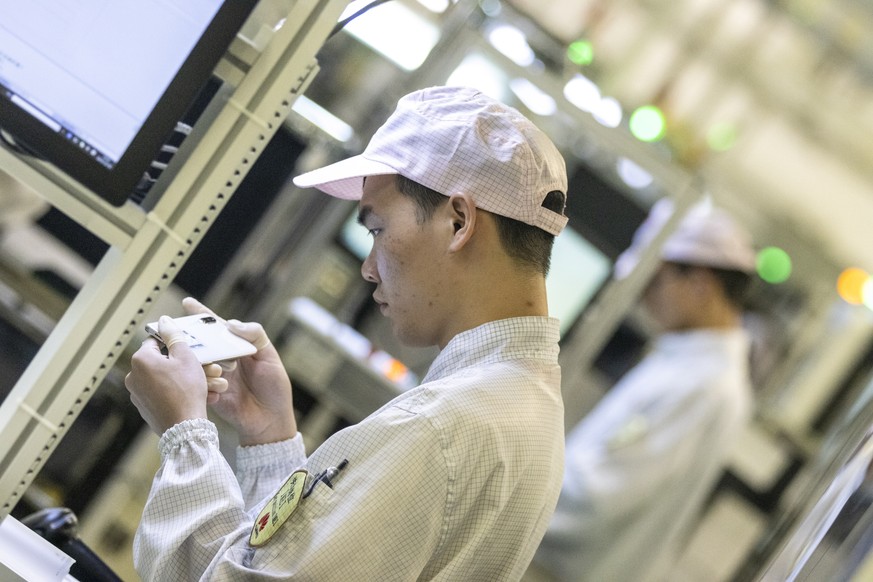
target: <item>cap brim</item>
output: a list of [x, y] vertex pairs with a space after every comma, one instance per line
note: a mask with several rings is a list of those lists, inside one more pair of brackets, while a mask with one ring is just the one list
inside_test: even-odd
[[384, 163], [364, 158], [361, 154], [300, 175], [292, 179], [295, 185], [302, 188], [314, 187], [332, 196], [343, 199], [356, 200], [361, 199], [364, 177], [376, 175], [394, 174], [398, 173], [395, 169]]

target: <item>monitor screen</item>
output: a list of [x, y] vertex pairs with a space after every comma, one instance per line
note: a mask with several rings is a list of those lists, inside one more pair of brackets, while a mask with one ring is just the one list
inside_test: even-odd
[[114, 205], [123, 204], [210, 75], [257, 0], [187, 0], [183, 3], [166, 0], [77, 0], [71, 3], [54, 0], [0, 0], [0, 121], [0, 128], [27, 150], [48, 161]]
[[583, 236], [573, 228], [568, 226], [555, 240], [552, 254], [551, 265], [546, 281], [550, 315], [560, 319], [562, 336], [573, 326], [598, 291], [612, 274], [612, 261]]

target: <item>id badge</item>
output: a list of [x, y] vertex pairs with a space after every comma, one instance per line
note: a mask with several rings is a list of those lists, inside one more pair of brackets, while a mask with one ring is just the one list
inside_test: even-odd
[[266, 544], [297, 508], [302, 498], [308, 472], [304, 469], [299, 469], [292, 474], [279, 489], [273, 497], [260, 512], [253, 525], [249, 540], [250, 546], [257, 547]]

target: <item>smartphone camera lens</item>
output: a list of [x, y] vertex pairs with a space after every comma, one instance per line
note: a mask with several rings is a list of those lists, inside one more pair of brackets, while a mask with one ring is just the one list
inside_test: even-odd
[[216, 319], [215, 318], [210, 316], [206, 316], [201, 318], [201, 322], [205, 324], [211, 324], [216, 323]]

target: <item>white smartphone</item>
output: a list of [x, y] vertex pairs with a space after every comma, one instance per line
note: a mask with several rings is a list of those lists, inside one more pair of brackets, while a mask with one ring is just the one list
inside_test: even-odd
[[[175, 323], [184, 332], [187, 343], [202, 364], [207, 364], [227, 360], [231, 360], [253, 354], [258, 350], [253, 344], [243, 338], [232, 333], [227, 327], [224, 321], [214, 316], [206, 314], [198, 314], [174, 318]], [[158, 322], [152, 322], [145, 326], [145, 331], [163, 344], [163, 340], [158, 332], [159, 326]]]

